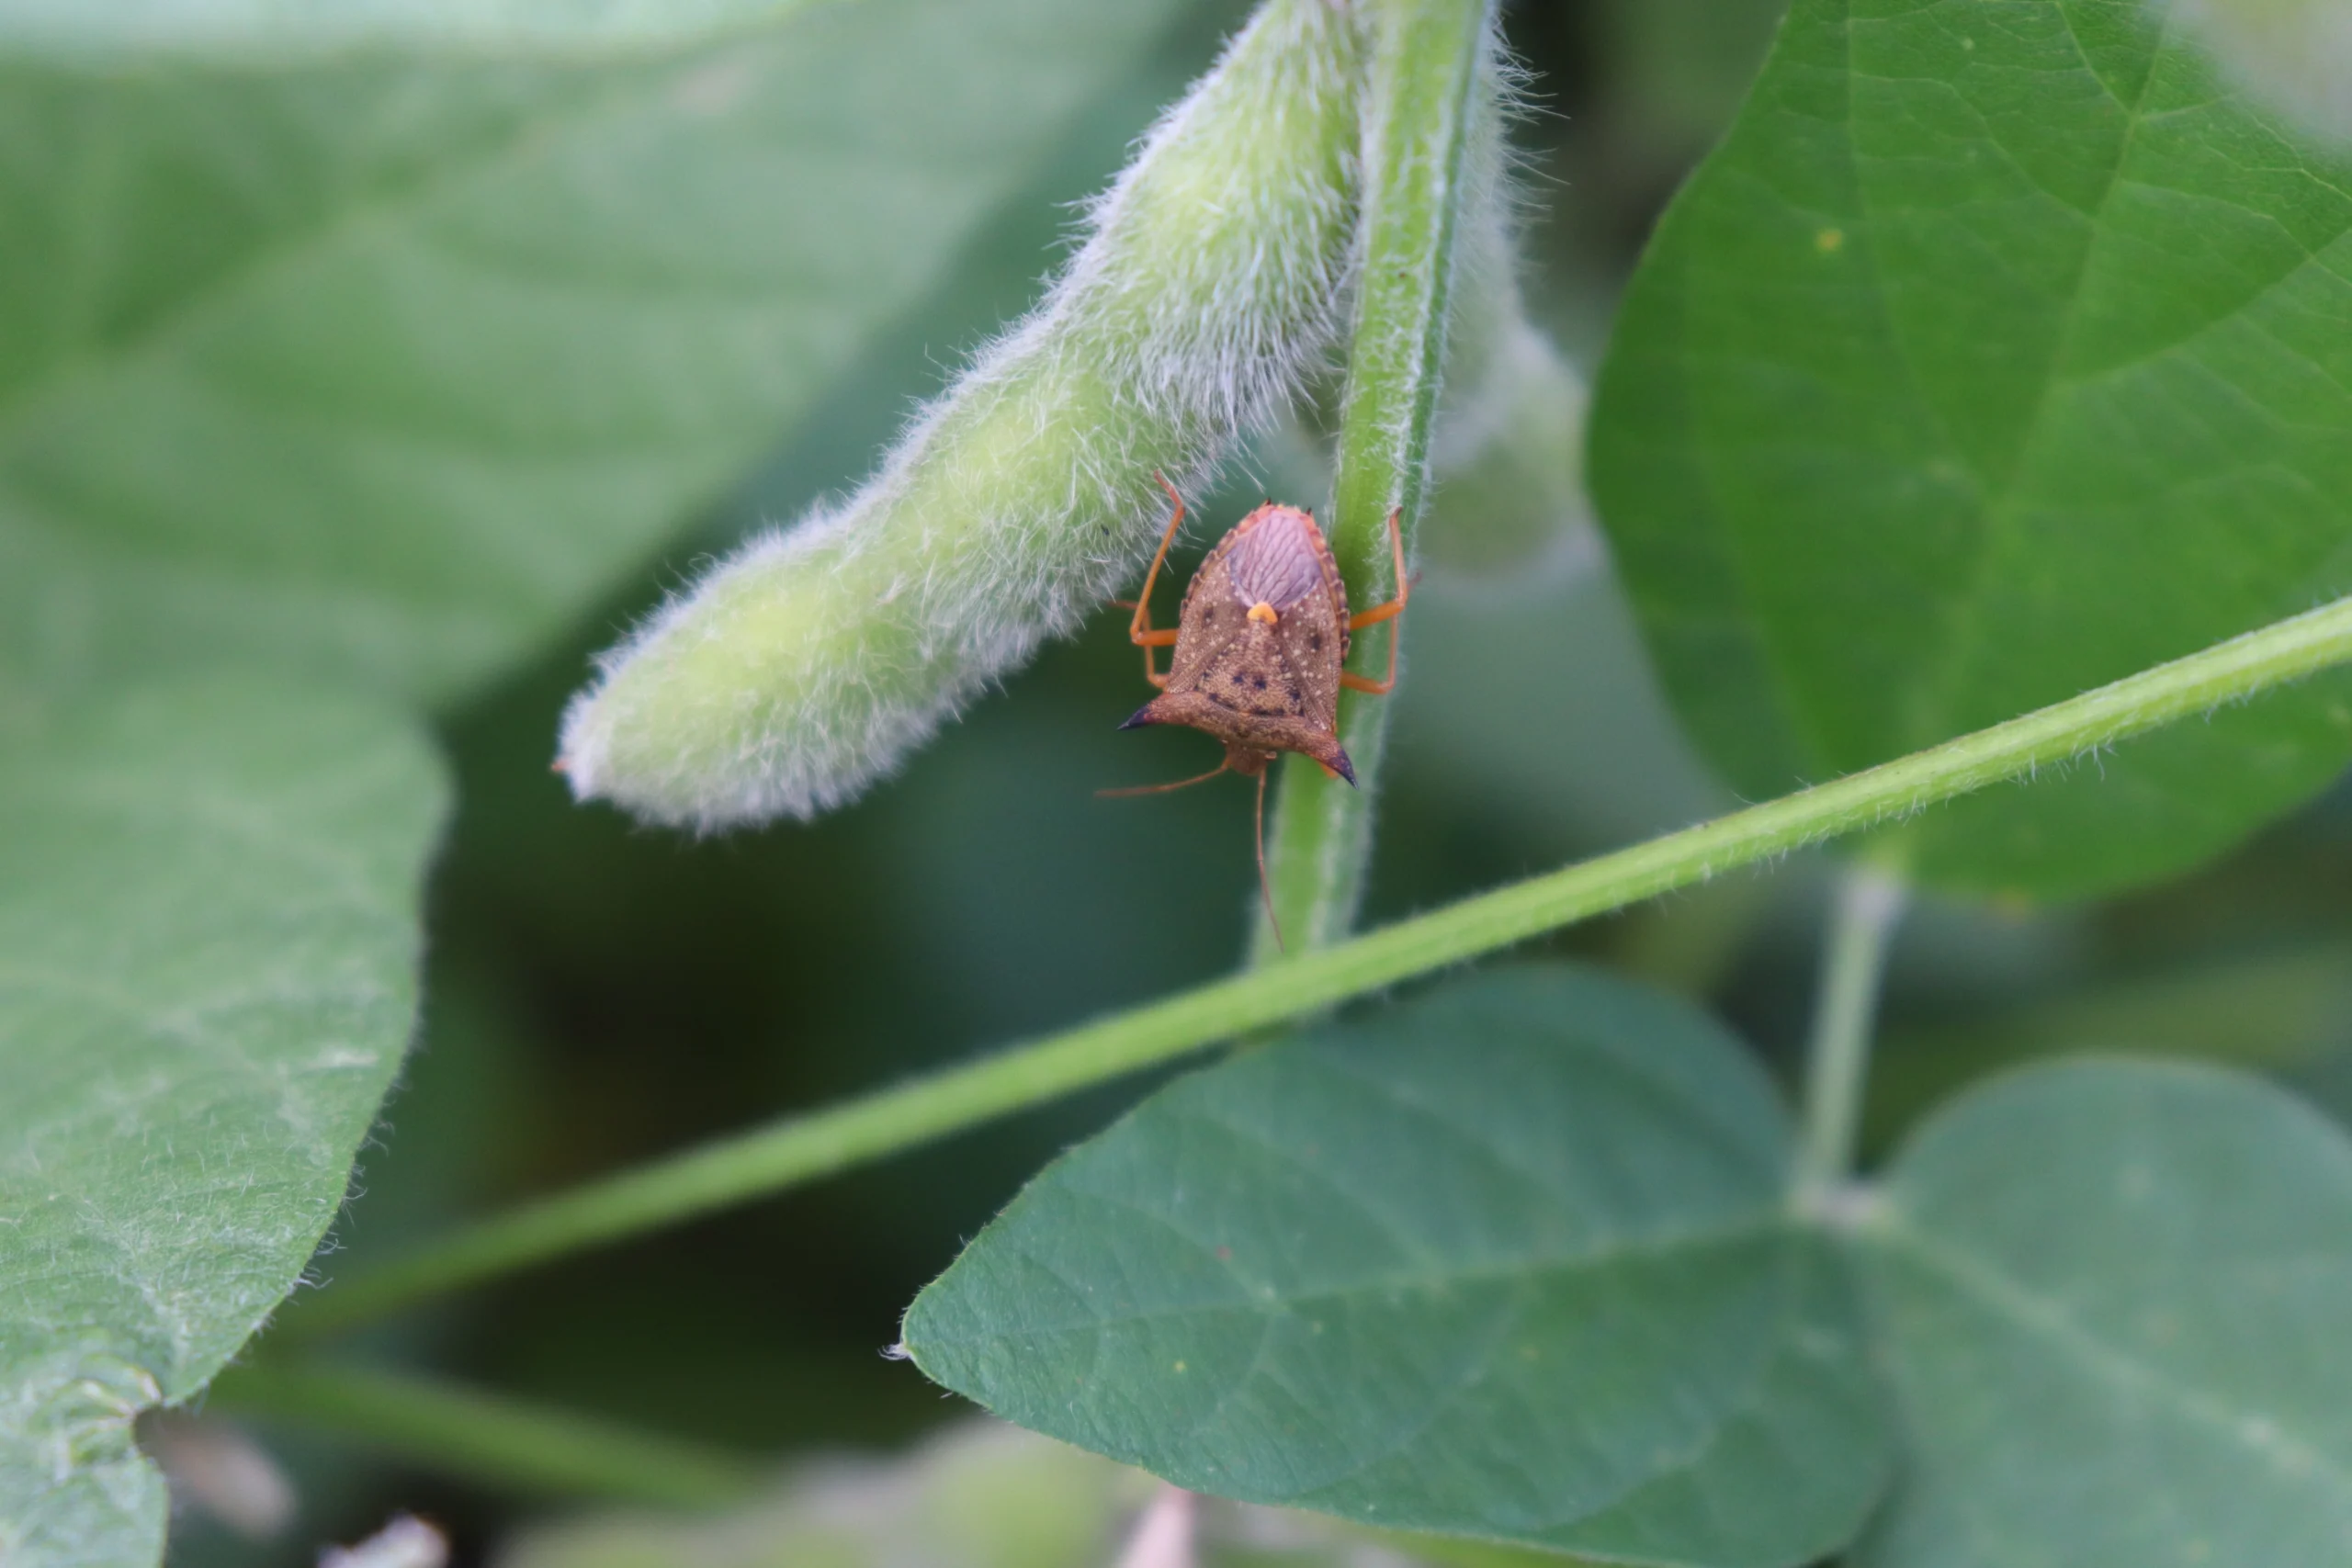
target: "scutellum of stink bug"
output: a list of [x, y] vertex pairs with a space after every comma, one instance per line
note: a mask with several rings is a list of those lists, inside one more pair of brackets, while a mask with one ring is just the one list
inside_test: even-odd
[[[1350, 615], [1344, 581], [1323, 533], [1309, 511], [1269, 502], [1244, 516], [1204, 558], [1185, 593], [1174, 629], [1154, 629], [1149, 608], [1153, 586], [1185, 514], [1184, 502], [1164, 478], [1157, 475], [1174, 509], [1134, 609], [1130, 639], [1144, 650], [1146, 678], [1160, 691], [1120, 728], [1170, 724], [1200, 728], [1224, 744], [1227, 755], [1216, 770], [1170, 784], [1101, 792], [1114, 796], [1165, 793], [1231, 772], [1257, 781], [1255, 842], [1261, 897], [1279, 947], [1283, 940], [1265, 871], [1263, 810], [1267, 769], [1283, 750], [1300, 752], [1354, 786], [1354, 768], [1337, 735], [1337, 706], [1341, 688], [1385, 695], [1396, 684], [1396, 637], [1390, 636], [1387, 674], [1378, 682], [1343, 670], [1354, 631], [1399, 616], [1409, 598], [1397, 510], [1387, 518], [1398, 592], [1392, 601]], [[1169, 671], [1159, 671], [1153, 649], [1173, 648]]]

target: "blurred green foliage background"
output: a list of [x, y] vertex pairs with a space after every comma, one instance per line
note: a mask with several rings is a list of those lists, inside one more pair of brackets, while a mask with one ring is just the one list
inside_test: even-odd
[[[558, 712], [600, 649], [705, 556], [853, 482], [949, 367], [1035, 299], [1079, 200], [1103, 185], [1157, 109], [1204, 65], [1243, 6], [1214, 0], [1087, 116], [1048, 173], [1004, 204], [937, 293], [879, 338], [761, 468], [551, 651], [440, 716], [459, 783], [459, 815], [432, 885], [424, 1031], [322, 1274], [453, 1220], [1219, 974], [1237, 961], [1251, 899], [1248, 789], [1231, 782], [1159, 799], [1100, 801], [1093, 791], [1197, 772], [1206, 744], [1185, 733], [1116, 734], [1143, 689], [1115, 611], [980, 704], [893, 782], [825, 821], [699, 842], [573, 806], [548, 766]], [[375, 1334], [375, 1351], [482, 1384], [760, 1452], [898, 1443], [958, 1412], [910, 1368], [883, 1359], [907, 1301], [1038, 1166], [1149, 1087], [1132, 1081], [756, 1207], [529, 1274]], [[2352, 928], [2333, 891], [2352, 879], [2352, 795], [2341, 791], [2219, 864], [2176, 885], [2098, 907], [2041, 909], [1926, 901], [1904, 928], [1891, 981], [1872, 1129], [1881, 1143], [1949, 1085], [2050, 1041], [2099, 1039], [2246, 1059], [2293, 1075], [2338, 1109], [2352, 1105]], [[1507, 581], [1431, 574], [1413, 604], [1367, 919], [1373, 922], [1691, 820], [1730, 803], [1675, 732], [1595, 538], [1582, 536]], [[1613, 297], [1673, 186], [1728, 118], [1770, 35], [1770, 0], [1550, 0], [1507, 10], [1509, 36], [1534, 74], [1536, 112], [1521, 128], [1531, 207], [1526, 286], [1533, 312], [1587, 369], [1603, 344]], [[1811, 997], [1821, 877], [1804, 858], [1566, 934], [1556, 944], [1700, 997], [1785, 1060]], [[282, 1560], [369, 1530], [394, 1506], [431, 1512], [473, 1552], [549, 1505], [470, 1489], [288, 1427], [264, 1435], [304, 1486], [304, 1517]], [[267, 1551], [196, 1521], [176, 1535], [177, 1562], [262, 1562]], [[1271, 458], [1235, 477], [1202, 511], [1228, 519], [1283, 479]]]

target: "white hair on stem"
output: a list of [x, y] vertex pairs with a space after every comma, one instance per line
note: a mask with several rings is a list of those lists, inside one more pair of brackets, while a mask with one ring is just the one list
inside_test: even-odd
[[570, 705], [560, 761], [579, 798], [608, 798], [643, 818], [707, 831], [833, 808], [887, 773], [983, 686], [1027, 659], [1044, 637], [1070, 630], [1148, 558], [1165, 516], [1155, 471], [1182, 487], [1204, 480], [1237, 436], [1271, 418], [1329, 353], [1339, 329], [1355, 244], [1360, 37], [1355, 17], [1329, 0], [1268, 0], [1212, 70], [1149, 132], [1128, 167], [1089, 213], [1091, 232], [1036, 311], [981, 352], [971, 367], [916, 420], [869, 480], [846, 501], [745, 545], [601, 660], [599, 678]]

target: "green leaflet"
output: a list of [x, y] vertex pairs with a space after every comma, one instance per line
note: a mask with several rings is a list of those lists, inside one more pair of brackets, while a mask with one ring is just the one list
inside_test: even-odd
[[178, 666], [194, 654], [283, 660], [436, 698], [465, 687], [556, 633], [775, 443], [876, 330], [934, 288], [963, 241], [1052, 151], [1061, 127], [1158, 39], [1171, 0], [1103, 7], [1058, 0], [867, 0], [772, 8], [772, 22], [627, 51], [305, 50], [317, 29], [288, 28], [281, 54], [27, 53], [27, 36], [0, 24], [0, 143], [43, 151], [0, 172], [0, 683], [55, 694], [119, 671]]
[[1800, 1564], [1843, 1544], [1876, 1495], [1887, 1464], [1877, 1396], [1861, 1359], [1836, 1260], [1782, 1214], [1787, 1132], [1761, 1073], [1714, 1024], [1683, 1005], [1592, 973], [1526, 969], [1457, 981], [1417, 1001], [1239, 1056], [1179, 1081], [1041, 1175], [911, 1308], [904, 1340], [924, 1371], [1011, 1419], [1217, 1495], [1309, 1507], [1385, 1526], [1508, 1540], [1654, 1563]]
[[147, 687], [54, 728], [0, 758], [0, 1557], [13, 1568], [152, 1562], [161, 1547], [162, 1480], [131, 1448], [130, 1420], [141, 1408], [194, 1396], [290, 1290], [342, 1201], [353, 1158], [398, 1067], [413, 1025], [420, 874], [443, 810], [443, 779], [418, 734], [376, 708], [268, 682], [221, 681]]
[[2257, 1080], [2198, 1066], [2109, 1060], [2074, 1063], [2020, 1073], [1973, 1095], [1933, 1122], [1895, 1164], [1883, 1203], [1860, 1233], [1877, 1325], [1910, 1428], [1909, 1460], [1894, 1500], [1857, 1558], [1869, 1568], [1993, 1568], [2034, 1562], [2098, 1568], [2344, 1562], [2352, 1551], [2352, 1361], [2344, 1355], [2352, 1280], [2352, 1141], [2312, 1110]]
[[[2352, 157], [2310, 145], [2219, 85], [2202, 52], [2137, 0], [2018, 0], [1857, 10], [1838, 0], [1799, 0], [1735, 130], [1675, 204], [1629, 295], [1596, 397], [1591, 482], [1652, 645], [1684, 716], [1743, 794], [1765, 797], [1984, 726], [2352, 588]], [[2022, 794], [2004, 791], [1928, 816], [1888, 846], [1920, 879], [1960, 889], [2076, 895], [2149, 880], [2204, 857], [2318, 789], [2352, 755], [2352, 702], [2335, 680], [2154, 739]]]

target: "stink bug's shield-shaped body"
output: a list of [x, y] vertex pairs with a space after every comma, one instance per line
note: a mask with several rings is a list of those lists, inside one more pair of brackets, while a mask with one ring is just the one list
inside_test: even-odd
[[[1263, 863], [1263, 804], [1266, 770], [1281, 751], [1299, 751], [1353, 785], [1354, 768], [1337, 735], [1338, 702], [1341, 688], [1380, 694], [1394, 689], [1396, 641], [1390, 637], [1388, 675], [1379, 682], [1343, 671], [1352, 631], [1401, 615], [1409, 594], [1397, 512], [1387, 519], [1398, 592], [1390, 602], [1351, 616], [1343, 580], [1320, 527], [1306, 511], [1268, 502], [1246, 516], [1209, 552], [1184, 596], [1176, 629], [1153, 629], [1149, 615], [1150, 592], [1185, 513], [1182, 500], [1162, 478], [1175, 509], [1134, 610], [1130, 639], [1145, 649], [1147, 677], [1161, 693], [1130, 717], [1122, 728], [1172, 724], [1199, 728], [1224, 743], [1227, 758], [1213, 773], [1176, 784], [1102, 793], [1124, 795], [1178, 788], [1228, 771], [1258, 780], [1258, 862], [1269, 919], [1282, 940]], [[1157, 671], [1153, 649], [1173, 648], [1170, 671]]]
[[1345, 586], [1325, 537], [1310, 513], [1270, 502], [1250, 513], [1216, 547], [1199, 568], [1182, 604], [1171, 663], [1161, 693], [1127, 721], [1128, 727], [1170, 723], [1202, 729], [1225, 743], [1228, 771], [1259, 775], [1281, 750], [1298, 750], [1351, 783], [1355, 773], [1336, 730], [1340, 667], [1351, 643]]

